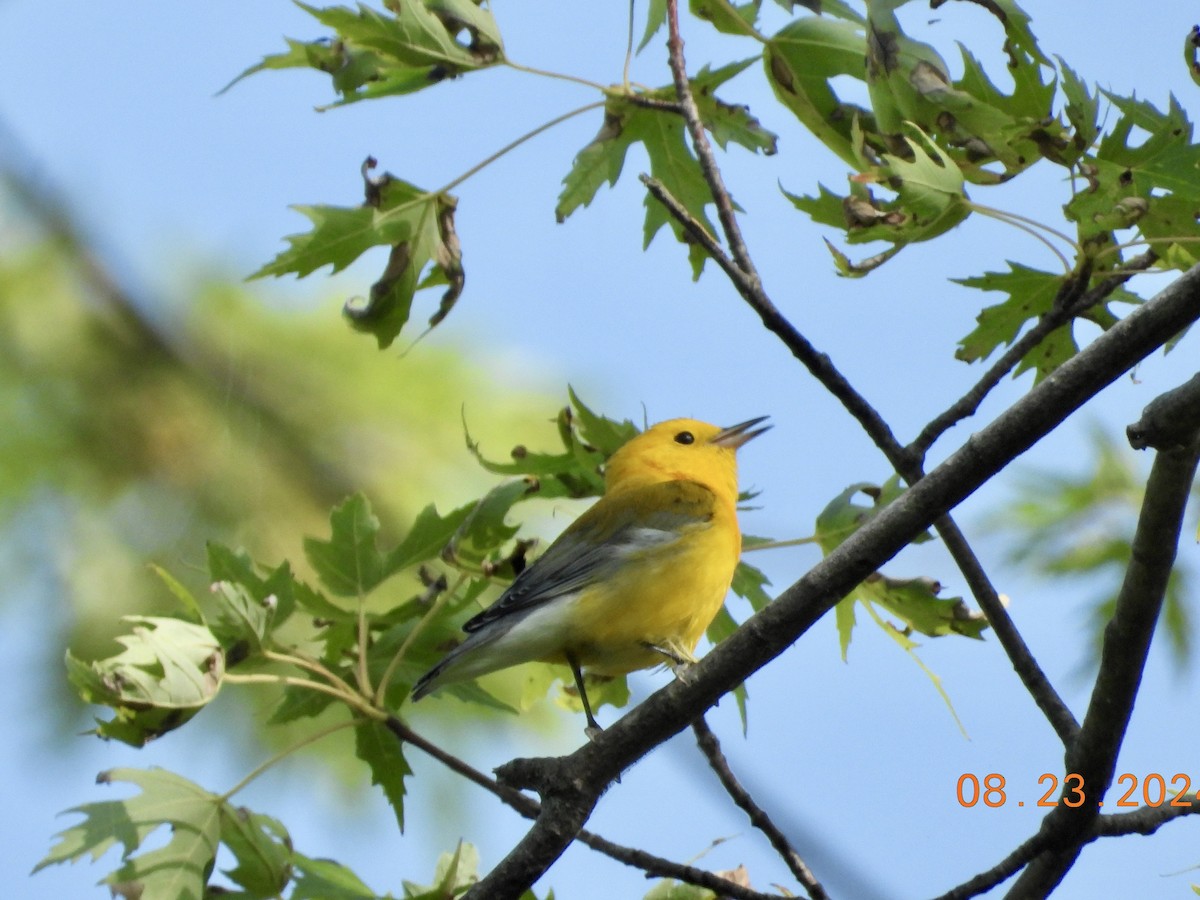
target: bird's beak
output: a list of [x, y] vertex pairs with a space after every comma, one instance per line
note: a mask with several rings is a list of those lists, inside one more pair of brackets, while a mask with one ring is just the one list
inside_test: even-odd
[[763, 422], [769, 417], [761, 416], [724, 429], [711, 439], [709, 443], [736, 450], [755, 437], [768, 430], [773, 426], [769, 425], [759, 428], [753, 427]]

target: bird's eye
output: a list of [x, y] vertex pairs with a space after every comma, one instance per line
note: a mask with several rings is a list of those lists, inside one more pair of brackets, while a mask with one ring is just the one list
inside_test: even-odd
[[674, 436], [675, 442], [685, 445], [688, 445], [694, 443], [695, 439], [693, 434], [689, 431], [681, 431]]

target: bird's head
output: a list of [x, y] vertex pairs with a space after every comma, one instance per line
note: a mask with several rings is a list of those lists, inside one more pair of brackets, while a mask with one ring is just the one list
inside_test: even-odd
[[690, 480], [702, 483], [733, 501], [737, 497], [736, 450], [748, 441], [768, 430], [770, 426], [756, 427], [765, 420], [765, 415], [725, 428], [688, 418], [673, 419], [655, 424], [626, 443], [609, 459], [606, 470], [606, 483], [608, 492], [621, 486], [675, 480]]

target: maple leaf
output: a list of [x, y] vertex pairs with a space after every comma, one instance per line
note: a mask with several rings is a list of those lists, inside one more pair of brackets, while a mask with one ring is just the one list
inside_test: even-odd
[[[371, 157], [362, 165], [367, 201], [359, 207], [313, 206], [294, 207], [314, 223], [311, 231], [286, 238], [291, 246], [249, 277], [255, 278], [293, 274], [303, 277], [328, 264], [337, 273], [374, 246], [392, 247], [383, 275], [371, 287], [366, 302], [349, 301], [343, 309], [353, 328], [373, 334], [381, 349], [388, 347], [408, 321], [416, 291], [436, 285], [447, 285], [439, 307], [428, 323], [432, 328], [442, 321], [460, 296], [465, 280], [461, 250], [453, 222], [458, 200], [449, 194], [425, 191], [388, 173], [375, 180], [366, 175], [376, 162]], [[428, 267], [430, 273], [422, 283], [420, 276]]]

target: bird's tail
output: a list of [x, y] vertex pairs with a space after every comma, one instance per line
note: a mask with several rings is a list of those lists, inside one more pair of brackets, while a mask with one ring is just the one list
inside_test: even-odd
[[420, 678], [415, 684], [411, 692], [411, 698], [414, 702], [419, 700], [439, 687], [439, 678], [453, 660], [457, 652], [457, 648]]
[[417, 701], [447, 683], [465, 680], [493, 670], [496, 666], [480, 665], [479, 654], [471, 653], [491, 643], [506, 630], [496, 630], [486, 629], [468, 635], [464, 641], [447, 653], [441, 661], [426, 673], [415, 683], [411, 693], [411, 700]]

